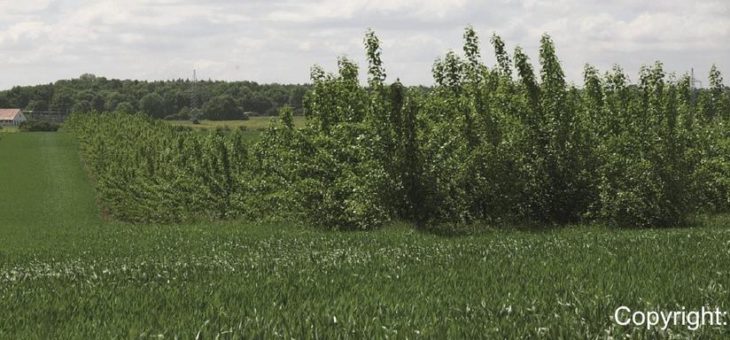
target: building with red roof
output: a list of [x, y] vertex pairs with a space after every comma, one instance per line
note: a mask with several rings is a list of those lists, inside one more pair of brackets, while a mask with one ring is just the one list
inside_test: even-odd
[[19, 125], [27, 120], [21, 109], [0, 109], [0, 125], [7, 126], [15, 126]]

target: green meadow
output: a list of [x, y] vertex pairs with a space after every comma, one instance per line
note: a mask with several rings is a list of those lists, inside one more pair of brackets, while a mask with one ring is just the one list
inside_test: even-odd
[[[253, 116], [246, 120], [224, 120], [220, 121], [210, 120], [200, 120], [198, 124], [193, 124], [192, 121], [186, 120], [179, 120], [165, 121], [174, 126], [184, 126], [199, 130], [214, 130], [218, 128], [238, 129], [241, 128], [254, 131], [262, 131], [268, 128], [272, 122], [278, 119], [277, 117], [261, 116]], [[293, 120], [295, 127], [300, 127], [304, 126], [305, 118], [304, 116], [294, 116]]]
[[384, 338], [660, 338], [683, 337], [722, 338], [730, 337], [730, 328], [705, 326], [694, 332], [681, 325], [662, 330], [617, 325], [612, 319], [615, 309], [624, 304], [633, 310], [693, 310], [705, 306], [730, 311], [730, 218], [726, 216], [695, 218], [693, 228], [653, 229], [611, 229], [599, 226], [572, 226], [536, 230], [528, 228], [489, 229], [448, 237], [416, 231], [412, 226], [397, 223], [369, 232], [334, 232], [291, 224], [256, 224], [233, 222], [186, 225], [134, 225], [108, 221], [97, 211], [94, 190], [81, 164], [74, 139], [66, 133], [17, 133], [0, 135], [0, 304], [0, 338]]
[[11, 133], [18, 132], [18, 128], [14, 126], [1, 126], [0, 129], [0, 133]]

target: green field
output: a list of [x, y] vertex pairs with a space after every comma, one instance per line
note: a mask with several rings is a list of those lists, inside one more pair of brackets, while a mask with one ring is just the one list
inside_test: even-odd
[[698, 336], [721, 338], [730, 336], [730, 327], [703, 327], [695, 333], [682, 326], [658, 332], [615, 325], [611, 319], [615, 309], [622, 305], [641, 310], [691, 310], [710, 305], [730, 312], [730, 219], [725, 216], [695, 222], [702, 225], [689, 229], [611, 229], [595, 226], [578, 226], [535, 231], [527, 229], [490, 230], [467, 236], [445, 237], [419, 232], [407, 225], [393, 225], [373, 232], [332, 232], [292, 225], [257, 225], [233, 222], [202, 225], [133, 225], [101, 221], [92, 188], [83, 173], [73, 137], [63, 133], [19, 133], [0, 136], [0, 302], [0, 338], [194, 338], [273, 337], [300, 338], [562, 338], [645, 337]]
[[18, 128], [14, 126], [3, 126], [1, 127], [0, 128], [0, 133], [11, 133], [18, 132]]
[[[194, 124], [188, 120], [165, 121], [169, 123], [169, 124], [177, 126], [185, 126], [197, 129], [213, 130], [217, 128], [226, 128], [234, 129], [244, 127], [248, 130], [258, 131], [262, 131], [266, 129], [270, 126], [271, 122], [278, 119], [277, 117], [259, 116], [254, 116], [247, 120], [227, 120], [223, 121], [201, 120], [199, 124]], [[305, 117], [303, 116], [293, 116], [294, 126], [300, 127], [304, 125]]]

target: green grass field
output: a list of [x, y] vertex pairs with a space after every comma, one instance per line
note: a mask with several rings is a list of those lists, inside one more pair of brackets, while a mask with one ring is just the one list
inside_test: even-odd
[[73, 137], [62, 133], [19, 133], [0, 136], [0, 313], [0, 338], [217, 338], [253, 337], [320, 338], [598, 338], [631, 336], [641, 338], [681, 336], [728, 338], [729, 327], [704, 327], [694, 332], [681, 325], [666, 331], [653, 331], [616, 325], [611, 319], [616, 308], [623, 305], [640, 310], [691, 310], [710, 305], [730, 312], [730, 217], [720, 216], [696, 222], [704, 225], [691, 229], [621, 230], [584, 226], [542, 230], [493, 230], [470, 236], [446, 237], [418, 232], [409, 226], [395, 225], [373, 232], [331, 232], [291, 225], [257, 225], [233, 222], [202, 225], [132, 225], [103, 221], [98, 217], [93, 190], [82, 170]]
[[[273, 120], [277, 120], [277, 117], [259, 116], [254, 116], [247, 120], [233, 120], [221, 121], [201, 120], [199, 124], [193, 124], [190, 120], [176, 121], [167, 121], [169, 124], [177, 126], [185, 126], [197, 129], [213, 130], [220, 127], [225, 127], [233, 129], [244, 127], [248, 130], [257, 131], [262, 131], [268, 128]], [[301, 116], [293, 116], [294, 126], [300, 127], [304, 125], [305, 117]]]
[[14, 126], [3, 126], [1, 127], [0, 128], [0, 133], [11, 133], [18, 132], [18, 128]]

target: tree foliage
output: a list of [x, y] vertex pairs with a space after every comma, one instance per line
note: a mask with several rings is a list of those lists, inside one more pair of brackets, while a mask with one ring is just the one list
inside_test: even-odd
[[[312, 88], [301, 101], [308, 120], [304, 128], [294, 128], [291, 108], [283, 107], [280, 118], [255, 145], [244, 144], [239, 132], [198, 134], [154, 122], [141, 116], [121, 114], [75, 115], [70, 125], [81, 140], [83, 154], [95, 174], [105, 205], [114, 216], [129, 220], [178, 221], [203, 216], [215, 219], [241, 216], [256, 218], [296, 218], [334, 229], [370, 229], [393, 219], [410, 220], [423, 227], [470, 225], [480, 223], [538, 222], [544, 225], [596, 221], [618, 226], [658, 227], [680, 225], [694, 212], [730, 210], [730, 140], [728, 94], [718, 70], [713, 66], [709, 90], [693, 90], [689, 76], [667, 77], [660, 62], [641, 69], [638, 83], [632, 84], [619, 66], [604, 74], [587, 64], [582, 89], [567, 83], [551, 37], [544, 35], [540, 42], [538, 74], [520, 46], [510, 58], [501, 37], [492, 35], [496, 66], [484, 64], [477, 34], [471, 27], [465, 28], [463, 57], [452, 51], [435, 61], [432, 71], [436, 85], [430, 92], [405, 87], [397, 80], [388, 85], [379, 40], [371, 30], [364, 39], [368, 68], [367, 87], [358, 83], [358, 65], [346, 58], [339, 58], [337, 73], [328, 73], [318, 66], [311, 68]], [[236, 111], [232, 93], [211, 100], [216, 112]]]
[[[248, 81], [236, 82], [228, 82], [204, 80], [194, 84], [189, 80], [180, 79], [176, 80], [149, 82], [144, 81], [109, 79], [86, 74], [77, 79], [60, 80], [55, 83], [35, 86], [17, 86], [5, 91], [0, 91], [0, 107], [14, 107], [23, 108], [27, 111], [53, 111], [64, 114], [81, 110], [98, 112], [115, 111], [120, 108], [127, 112], [145, 112], [153, 117], [160, 118], [179, 114], [182, 109], [201, 109], [211, 101], [221, 97], [232, 98], [237, 108], [242, 111], [258, 115], [274, 115], [284, 106], [291, 106], [296, 114], [302, 114], [304, 96], [310, 85], [260, 84]], [[212, 119], [220, 114], [214, 113]], [[142, 107], [143, 101], [146, 106]]]
[[238, 106], [232, 96], [228, 95], [220, 95], [222, 96], [213, 97], [204, 105], [203, 110], [205, 118], [213, 120], [234, 120], [247, 119], [242, 110]]

